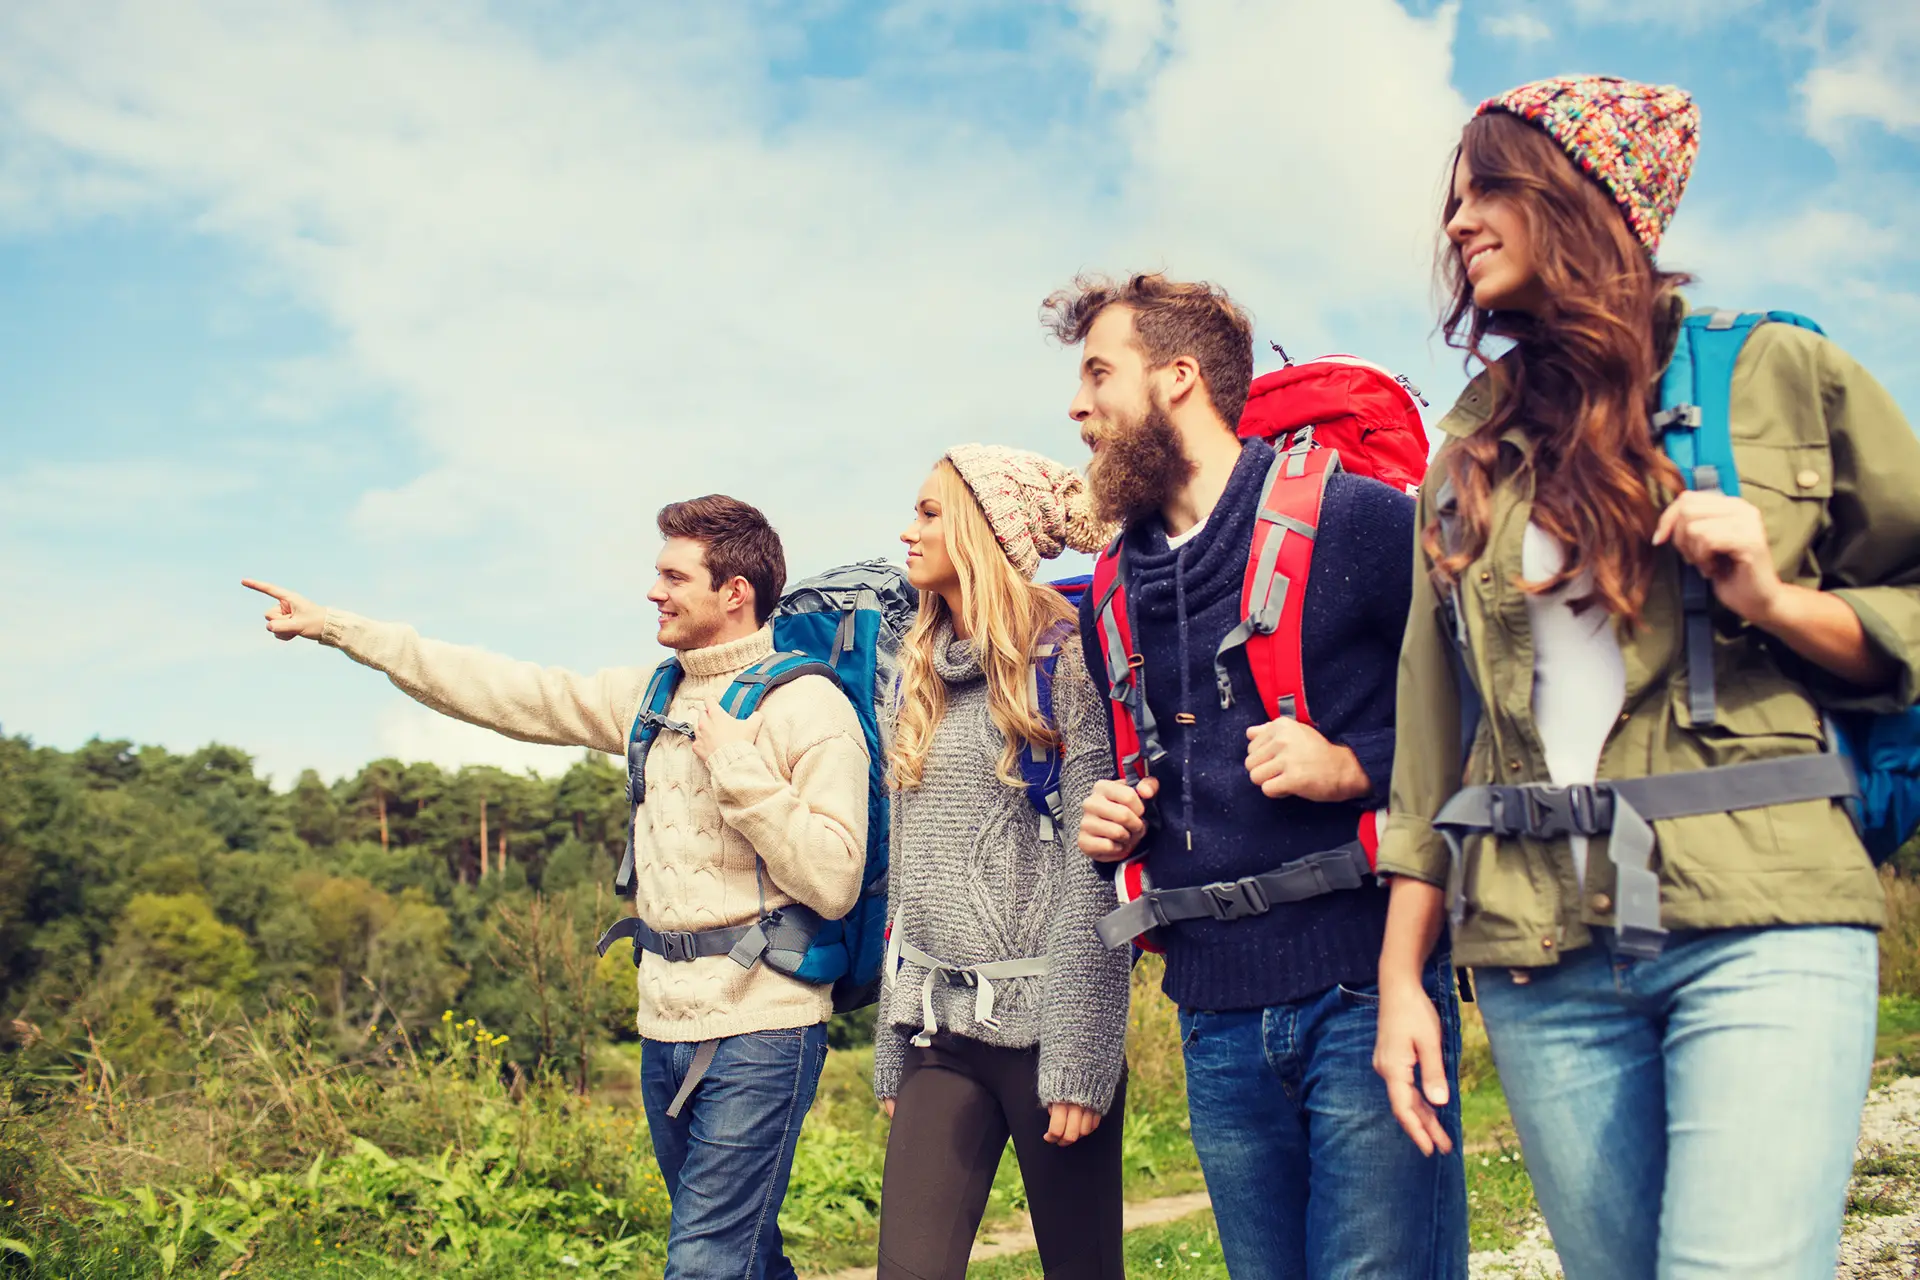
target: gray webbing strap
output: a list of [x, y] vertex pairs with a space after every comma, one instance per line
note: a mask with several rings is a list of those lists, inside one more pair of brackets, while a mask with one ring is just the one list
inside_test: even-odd
[[671, 1118], [678, 1118], [684, 1106], [710, 1067], [719, 1044], [719, 1040], [709, 1040], [698, 1043], [686, 1076], [667, 1109], [666, 1114]]
[[753, 925], [703, 931], [680, 931], [654, 930], [638, 917], [630, 916], [614, 922], [596, 943], [597, 954], [604, 955], [611, 945], [621, 938], [631, 938], [635, 947], [634, 957], [637, 968], [641, 951], [647, 951], [671, 962], [684, 962], [729, 954], [738, 943], [759, 926]]
[[1448, 844], [1450, 917], [1456, 930], [1465, 921], [1465, 834], [1551, 839], [1574, 834], [1589, 836], [1611, 833], [1609, 856], [1616, 869], [1616, 925], [1621, 950], [1639, 959], [1659, 956], [1667, 932], [1659, 924], [1659, 883], [1650, 863], [1655, 846], [1653, 821], [1816, 800], [1842, 800], [1858, 795], [1857, 781], [1845, 757], [1829, 752], [1645, 777], [1563, 787], [1540, 783], [1467, 787], [1454, 794], [1431, 823]]
[[1372, 872], [1361, 844], [1357, 840], [1334, 849], [1311, 854], [1270, 871], [1236, 880], [1182, 888], [1149, 890], [1096, 922], [1097, 935], [1108, 948], [1121, 946], [1149, 930], [1196, 919], [1236, 920], [1261, 915], [1278, 905], [1360, 887]]
[[893, 963], [910, 962], [925, 970], [921, 988], [923, 1029], [910, 1040], [916, 1047], [926, 1047], [939, 1028], [933, 998], [936, 983], [940, 979], [977, 988], [975, 1021], [984, 1028], [997, 1029], [1000, 1025], [993, 1016], [996, 997], [994, 981], [1043, 976], [1050, 972], [1050, 957], [1029, 957], [971, 965], [952, 965], [938, 959], [899, 937], [899, 921], [895, 919], [895, 937], [890, 940], [889, 958]]

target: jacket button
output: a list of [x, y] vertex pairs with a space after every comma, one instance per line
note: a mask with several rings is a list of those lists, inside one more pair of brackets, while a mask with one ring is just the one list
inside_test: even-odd
[[1811, 488], [1819, 484], [1820, 476], [1818, 472], [1810, 469], [1800, 471], [1795, 478], [1800, 488]]
[[1491, 581], [1491, 572], [1483, 570], [1479, 576], [1479, 580], [1483, 583], [1487, 583]]
[[1619, 723], [1624, 724], [1629, 722], [1631, 718], [1631, 713], [1623, 711], [1619, 717]]
[[1543, 950], [1552, 950], [1555, 944], [1553, 938], [1550, 937], [1542, 939], [1541, 943]]
[[1613, 904], [1609, 896], [1603, 893], [1596, 893], [1589, 898], [1589, 905], [1592, 911], [1597, 914], [1604, 914], [1610, 911]]
[[1522, 768], [1521, 762], [1516, 759], [1508, 761], [1508, 767], [1510, 771], [1517, 772]]

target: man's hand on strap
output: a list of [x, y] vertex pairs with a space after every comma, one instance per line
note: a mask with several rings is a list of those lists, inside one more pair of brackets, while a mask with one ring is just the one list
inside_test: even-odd
[[1366, 796], [1371, 791], [1371, 782], [1350, 749], [1332, 744], [1312, 726], [1284, 717], [1247, 729], [1246, 767], [1250, 780], [1269, 798], [1292, 796], [1323, 803], [1350, 801]]

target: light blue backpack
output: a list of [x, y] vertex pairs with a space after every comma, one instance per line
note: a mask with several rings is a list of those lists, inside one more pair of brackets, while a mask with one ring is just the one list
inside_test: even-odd
[[[1690, 488], [1740, 494], [1730, 428], [1730, 398], [1734, 366], [1750, 334], [1763, 323], [1785, 323], [1820, 333], [1819, 325], [1800, 315], [1782, 311], [1740, 314], [1722, 311], [1687, 317], [1661, 389], [1661, 410], [1653, 425], [1664, 432], [1663, 445]], [[1854, 767], [1860, 797], [1850, 804], [1864, 843], [1876, 863], [1886, 861], [1920, 826], [1920, 707], [1892, 713], [1829, 712], [1829, 738]], [[1698, 572], [1688, 568], [1684, 582], [1689, 708], [1695, 724], [1712, 724], [1716, 718], [1712, 651], [1711, 588]]]

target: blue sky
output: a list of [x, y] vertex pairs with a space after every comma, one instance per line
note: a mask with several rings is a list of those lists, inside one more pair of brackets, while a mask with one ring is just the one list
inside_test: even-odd
[[1698, 300], [1808, 311], [1920, 414], [1920, 374], [1909, 354], [1920, 294], [1920, 7], [1900, 1], [1643, 0], [1435, 4], [1414, 0], [897, 0], [893, 3], [382, 3], [72, 0], [0, 7], [0, 661], [0, 728], [66, 747], [100, 734], [189, 748], [216, 739], [251, 750], [284, 782], [309, 765], [332, 777], [379, 755], [554, 769], [571, 757], [437, 719], [337, 653], [268, 641], [239, 576], [267, 576], [333, 605], [413, 622], [429, 634], [577, 668], [656, 661], [646, 590], [659, 504], [719, 489], [759, 502], [784, 532], [796, 571], [891, 549], [924, 469], [946, 445], [981, 438], [1078, 456], [1066, 416], [1073, 359], [1040, 338], [1037, 301], [1080, 269], [1160, 268], [1221, 281], [1295, 354], [1350, 350], [1413, 374], [1441, 410], [1462, 382], [1457, 360], [1432, 338], [1431, 245], [1446, 150], [1475, 101], [1523, 79], [1587, 70], [1686, 85], [1703, 105], [1703, 153], [1662, 260], [1699, 274]]

